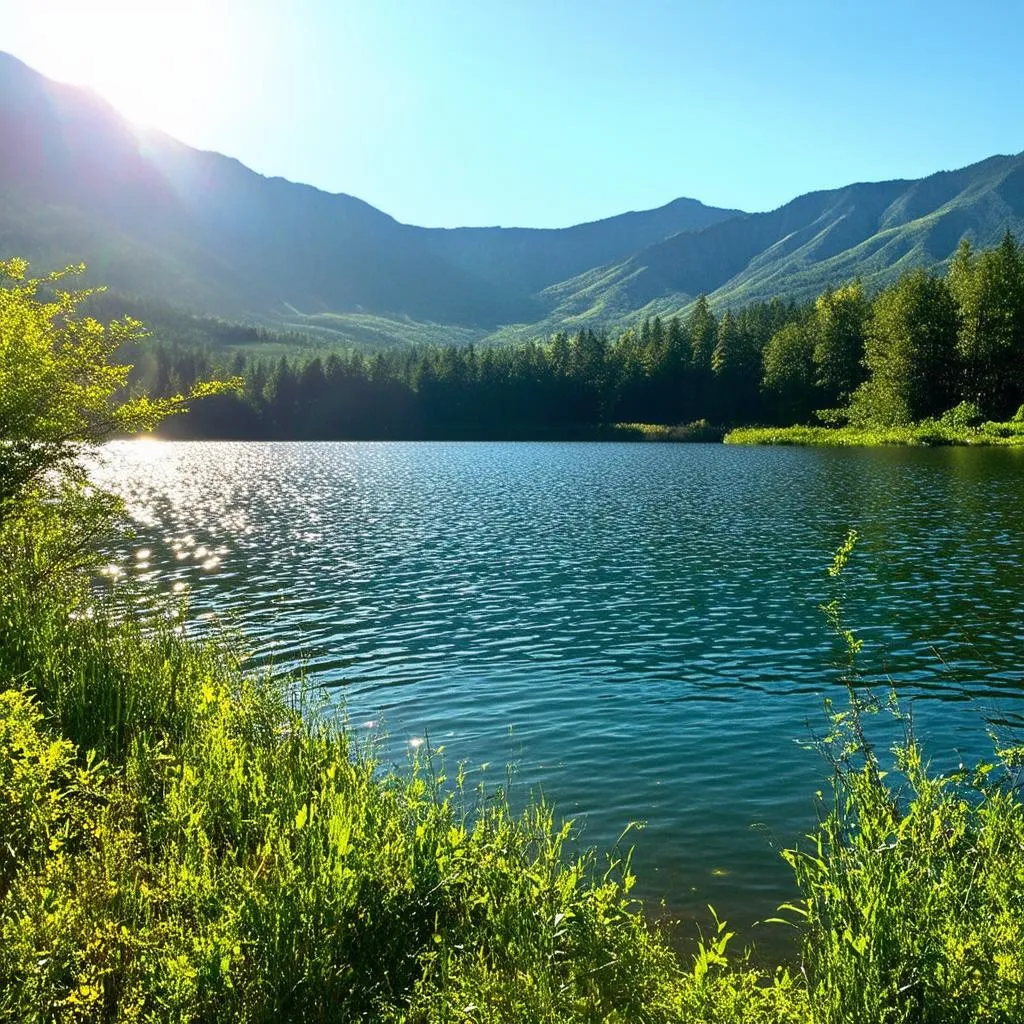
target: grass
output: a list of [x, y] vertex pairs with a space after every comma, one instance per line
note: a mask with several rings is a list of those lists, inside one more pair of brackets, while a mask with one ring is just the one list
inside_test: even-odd
[[[912, 739], [901, 747], [891, 783], [861, 738], [862, 701], [835, 715], [822, 749], [835, 752], [835, 805], [803, 849], [787, 852], [804, 898], [785, 912], [803, 935], [802, 970], [763, 972], [733, 953], [736, 940], [722, 923], [682, 961], [630, 896], [633, 881], [628, 854], [580, 852], [550, 806], [538, 801], [514, 815], [501, 794], [470, 789], [461, 773], [447, 783], [435, 758], [390, 774], [298, 685], [247, 672], [230, 646], [183, 638], [174, 617], [139, 616], [60, 580], [43, 584], [12, 562], [0, 600], [0, 1021], [57, 1021], [712, 1022], [848, 1024], [1020, 1021], [1024, 1015], [1024, 815], [1019, 786], [1024, 749], [1006, 749], [979, 771], [941, 780], [930, 776]], [[837, 634], [858, 650], [835, 602], [826, 608]], [[835, 576], [852, 552], [852, 539], [832, 567]]]
[[814, 426], [766, 427], [742, 427], [731, 430], [723, 437], [726, 444], [753, 445], [867, 446], [896, 445], [927, 446], [956, 445], [1024, 447], [1024, 424], [1015, 421], [1003, 422], [986, 422], [977, 427], [955, 427], [936, 420], [930, 420], [904, 426], [863, 428], [850, 426], [836, 427]]
[[858, 769], [845, 771], [836, 803], [810, 848], [788, 855], [806, 899], [798, 909], [811, 939], [804, 946], [804, 965], [812, 985], [815, 1022], [900, 1022], [1019, 1021], [1024, 1018], [1024, 816], [1019, 798], [1021, 750], [1007, 751], [992, 764], [947, 779], [930, 776], [918, 745], [911, 741], [896, 752], [902, 791], [888, 788], [878, 764], [868, 757]]
[[668, 425], [641, 423], [616, 423], [611, 426], [613, 439], [629, 441], [680, 442], [714, 442], [721, 441], [724, 433], [723, 429], [709, 424], [707, 420], [700, 420], [688, 424]]
[[767, 977], [727, 958], [725, 932], [716, 935], [695, 963], [684, 968], [628, 895], [633, 881], [627, 856], [605, 861], [570, 848], [571, 830], [539, 801], [515, 816], [500, 794], [468, 791], [461, 778], [446, 786], [433, 762], [421, 762], [402, 775], [389, 774], [322, 709], [305, 705], [296, 688], [245, 672], [228, 648], [183, 639], [170, 622], [116, 618], [109, 609], [74, 615], [45, 596], [13, 586], [3, 592], [0, 620], [0, 754], [0, 1020], [342, 1021], [798, 1020], [803, 998], [792, 976]]

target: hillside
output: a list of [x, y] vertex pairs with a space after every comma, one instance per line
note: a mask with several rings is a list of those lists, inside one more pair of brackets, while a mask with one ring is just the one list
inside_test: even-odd
[[499, 341], [581, 326], [617, 326], [643, 312], [677, 313], [703, 291], [720, 307], [781, 295], [808, 299], [826, 286], [860, 276], [871, 289], [887, 283], [909, 265], [943, 265], [964, 235], [980, 246], [993, 245], [1007, 228], [1024, 237], [1024, 156], [1001, 156], [915, 181], [865, 183], [804, 195], [771, 212], [746, 214], [680, 198], [664, 206], [561, 229], [482, 227], [430, 229], [406, 225], [355, 197], [262, 176], [223, 154], [197, 151], [159, 132], [137, 130], [94, 93], [49, 81], [10, 55], [0, 54], [0, 253], [25, 255], [41, 270], [84, 260], [94, 281], [106, 283], [120, 296], [316, 336], [325, 342], [373, 347], [447, 339]]
[[618, 322], [640, 311], [674, 313], [687, 306], [698, 294], [707, 293], [715, 306], [726, 307], [779, 296], [807, 299], [829, 286], [860, 277], [871, 291], [890, 282], [909, 266], [944, 266], [964, 235], [980, 248], [995, 245], [1007, 229], [1024, 238], [1024, 156], [997, 156], [957, 171], [941, 172], [919, 180], [855, 184], [844, 188], [806, 194], [771, 212], [744, 216], [661, 241], [616, 264], [596, 268], [547, 289], [543, 295], [550, 305], [549, 324], [585, 324]]
[[405, 225], [358, 199], [260, 175], [224, 155], [194, 150], [163, 134], [132, 128], [113, 108], [89, 92], [51, 82], [11, 56], [0, 54], [0, 248], [23, 254], [44, 267], [85, 260], [96, 278], [123, 292], [161, 298], [200, 312], [278, 321], [328, 313], [372, 314], [487, 330], [505, 322], [536, 319], [547, 311], [535, 292], [598, 261], [621, 260], [641, 247], [691, 227], [702, 227], [733, 214], [681, 199], [659, 210], [630, 214], [561, 231], [532, 231], [485, 228], [430, 230]]

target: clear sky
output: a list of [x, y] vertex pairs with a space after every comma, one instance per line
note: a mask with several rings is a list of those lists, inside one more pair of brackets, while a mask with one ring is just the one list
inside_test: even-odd
[[560, 226], [665, 203], [680, 195], [753, 211], [773, 208], [803, 192], [864, 180], [919, 176], [1024, 148], [1024, 4], [1019, 0], [841, 1], [723, 0], [712, 2], [558, 0], [0, 0], [0, 46], [54, 79], [90, 85], [132, 119], [164, 129], [189, 144], [230, 154], [261, 172], [356, 195], [406, 222], [432, 226], [491, 225]]

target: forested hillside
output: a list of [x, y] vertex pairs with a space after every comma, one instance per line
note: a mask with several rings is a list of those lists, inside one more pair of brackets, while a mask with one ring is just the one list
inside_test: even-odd
[[803, 300], [857, 275], [868, 288], [885, 287], [909, 267], [941, 268], [949, 263], [961, 239], [967, 237], [977, 248], [994, 246], [1008, 229], [1019, 235], [1024, 229], [1024, 156], [992, 158], [962, 170], [938, 173], [922, 180], [858, 184], [841, 189], [805, 195], [772, 212], [747, 216], [660, 241], [613, 267], [603, 267], [552, 287], [545, 294], [555, 305], [547, 323], [558, 324], [570, 319], [614, 323], [630, 311], [641, 310], [669, 315], [687, 308], [696, 296], [704, 292], [719, 306], [730, 307], [783, 295]]
[[583, 437], [617, 423], [682, 424], [708, 420], [712, 425], [821, 423], [895, 426], [944, 417], [957, 427], [1010, 419], [1024, 403], [1024, 255], [1009, 232], [999, 246], [977, 253], [964, 241], [944, 274], [914, 269], [875, 294], [858, 281], [825, 291], [809, 303], [774, 301], [718, 311], [703, 295], [685, 317], [648, 317], [616, 335], [585, 329], [557, 334], [547, 342], [484, 348], [454, 345], [385, 350], [369, 358], [358, 351], [272, 360], [248, 357], [241, 351], [218, 365], [217, 355], [159, 347], [137, 356], [139, 381], [162, 396], [182, 391], [217, 369], [244, 377], [244, 392], [216, 397], [167, 427], [175, 436], [255, 438], [508, 438]]

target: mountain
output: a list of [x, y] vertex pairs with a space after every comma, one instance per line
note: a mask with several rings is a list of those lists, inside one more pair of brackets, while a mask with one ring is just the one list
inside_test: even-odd
[[283, 326], [360, 345], [528, 337], [582, 325], [617, 326], [643, 313], [682, 311], [703, 291], [718, 307], [781, 295], [808, 299], [826, 286], [860, 276], [870, 288], [883, 285], [911, 265], [943, 265], [964, 235], [980, 246], [993, 245], [1007, 228], [1024, 237], [1024, 155], [998, 157], [915, 181], [865, 183], [803, 195], [772, 212], [751, 214], [705, 206], [692, 198], [563, 229], [479, 228], [433, 229], [405, 225], [357, 198], [258, 174], [227, 156], [193, 149], [159, 132], [137, 129], [92, 92], [54, 82], [0, 52], [0, 254], [25, 255], [38, 271], [84, 260], [93, 281], [148, 302], [158, 300], [194, 312]]
[[655, 243], [617, 264], [597, 268], [548, 289], [544, 295], [551, 307], [551, 322], [606, 320], [648, 309], [664, 312], [676, 312], [704, 292], [716, 306], [731, 306], [781, 295], [806, 300], [830, 286], [859, 276], [870, 290], [888, 283], [910, 266], [944, 266], [965, 235], [978, 247], [995, 246], [1007, 229], [1024, 238], [1024, 154], [993, 157], [963, 169], [937, 173], [923, 179], [854, 184], [843, 188], [806, 194], [772, 212], [747, 215]]
[[534, 319], [546, 312], [535, 292], [600, 262], [621, 260], [639, 248], [691, 227], [702, 227], [733, 215], [684, 198], [652, 212], [634, 213], [560, 231], [489, 228], [427, 229], [404, 225], [359, 199], [260, 175], [223, 155], [192, 149], [159, 132], [135, 129], [93, 93], [50, 81], [11, 56], [0, 54], [0, 250], [25, 255], [45, 267], [83, 260], [96, 278], [123, 292], [159, 297], [202, 312], [272, 319], [335, 313], [375, 314], [488, 329], [507, 322]]

